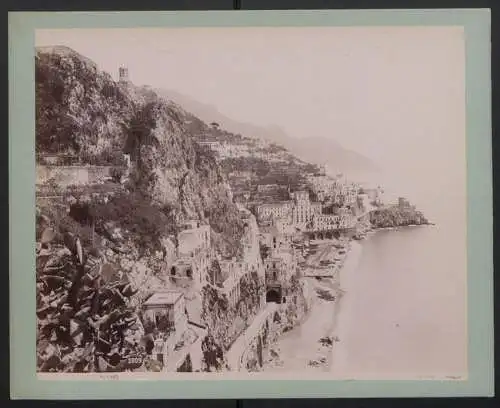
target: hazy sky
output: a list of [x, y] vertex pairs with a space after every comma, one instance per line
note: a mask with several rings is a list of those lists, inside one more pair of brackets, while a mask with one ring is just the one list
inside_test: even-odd
[[93, 60], [104, 70], [116, 77], [119, 65], [127, 65], [134, 83], [175, 90], [202, 102], [216, 106], [220, 112], [234, 119], [262, 125], [277, 124], [296, 137], [320, 136], [334, 138], [345, 146], [364, 154], [421, 189], [431, 189], [435, 195], [444, 188], [455, 194], [464, 195], [465, 136], [464, 35], [461, 27], [401, 27], [329, 28], [180, 28], [171, 29], [45, 30], [37, 32], [36, 45], [66, 44]]

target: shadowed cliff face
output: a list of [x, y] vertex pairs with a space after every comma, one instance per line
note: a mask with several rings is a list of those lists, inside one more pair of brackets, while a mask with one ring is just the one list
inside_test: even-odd
[[238, 242], [243, 232], [243, 224], [220, 169], [212, 155], [198, 148], [186, 126], [190, 115], [177, 106], [161, 98], [153, 91], [130, 84], [124, 85], [113, 81], [109, 74], [100, 71], [93, 62], [66, 47], [39, 48], [35, 58], [36, 74], [36, 144], [38, 153], [67, 153], [77, 156], [80, 162], [87, 164], [118, 164], [122, 162], [124, 153], [130, 153], [133, 164], [130, 179], [130, 188], [146, 195], [152, 205], [163, 208], [177, 223], [189, 218], [208, 218], [215, 233], [215, 239], [224, 255], [233, 256], [240, 252]]

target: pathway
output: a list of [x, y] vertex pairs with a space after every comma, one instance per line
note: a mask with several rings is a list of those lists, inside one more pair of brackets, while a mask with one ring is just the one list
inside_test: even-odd
[[252, 323], [236, 340], [232, 346], [231, 346], [226, 355], [228, 364], [232, 371], [239, 371], [241, 367], [241, 358], [247, 349], [258, 334], [265, 320], [274, 312], [278, 309], [278, 305], [275, 303], [268, 303], [258, 315], [254, 319]]

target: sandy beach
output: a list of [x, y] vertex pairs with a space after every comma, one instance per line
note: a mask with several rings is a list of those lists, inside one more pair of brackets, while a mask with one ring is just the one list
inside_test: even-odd
[[278, 341], [269, 348], [269, 357], [265, 363], [264, 372], [309, 371], [314, 371], [326, 373], [330, 372], [333, 361], [333, 350], [339, 345], [335, 340], [336, 336], [341, 337], [337, 326], [337, 317], [340, 312], [342, 302], [343, 284], [343, 277], [349, 275], [355, 270], [361, 251], [361, 244], [351, 241], [343, 264], [333, 278], [304, 278], [309, 288], [311, 298], [311, 308], [302, 323], [280, 337]]

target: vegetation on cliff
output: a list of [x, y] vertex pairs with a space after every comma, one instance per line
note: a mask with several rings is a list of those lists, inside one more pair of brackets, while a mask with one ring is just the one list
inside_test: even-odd
[[38, 48], [35, 59], [36, 107], [36, 153], [62, 153], [78, 156], [80, 161], [95, 164], [122, 164], [122, 143], [127, 131], [126, 125], [133, 108], [133, 101], [128, 98], [126, 92], [107, 74], [100, 72], [93, 62], [66, 47]]
[[[122, 165], [124, 152], [130, 154], [133, 164], [128, 185], [129, 189], [145, 198], [140, 213], [148, 212], [146, 206], [151, 205], [152, 218], [161, 217], [155, 209], [160, 209], [172, 226], [171, 231], [184, 220], [194, 218], [200, 219], [207, 218], [215, 233], [214, 243], [224, 256], [237, 256], [242, 253], [239, 243], [243, 230], [243, 225], [222, 172], [211, 153], [200, 149], [194, 141], [188, 127], [190, 115], [177, 106], [156, 95], [153, 91], [129, 85], [125, 86], [114, 82], [109, 74], [100, 71], [94, 63], [71, 49], [64, 47], [39, 48], [35, 57], [36, 77], [36, 141], [38, 154], [51, 153], [75, 155], [80, 163], [89, 164]], [[114, 208], [119, 207], [118, 201], [122, 201], [123, 207], [129, 206], [123, 195], [114, 202]], [[112, 210], [101, 209], [113, 218]]]
[[135, 309], [130, 303], [130, 299], [137, 291], [124, 274], [112, 264], [108, 263], [99, 255], [84, 249], [79, 238], [68, 232], [62, 234], [56, 231], [46, 218], [39, 217], [37, 225], [41, 231], [36, 257], [37, 287], [37, 370], [44, 372], [59, 372], [121, 371], [132, 368], [129, 361], [135, 360], [136, 368], [141, 365], [144, 357], [144, 350], [140, 344], [142, 327]]
[[240, 284], [240, 297], [234, 307], [230, 305], [226, 295], [221, 290], [207, 284], [202, 290], [202, 318], [210, 329], [213, 341], [225, 350], [227, 350], [246, 327], [248, 327], [252, 319], [258, 311], [264, 290], [265, 284], [259, 277], [255, 271], [241, 277]]
[[428, 220], [425, 217], [422, 212], [418, 211], [413, 208], [401, 208], [396, 205], [389, 207], [376, 210], [370, 213], [370, 222], [374, 228], [386, 228], [416, 225], [424, 225], [429, 224]]

